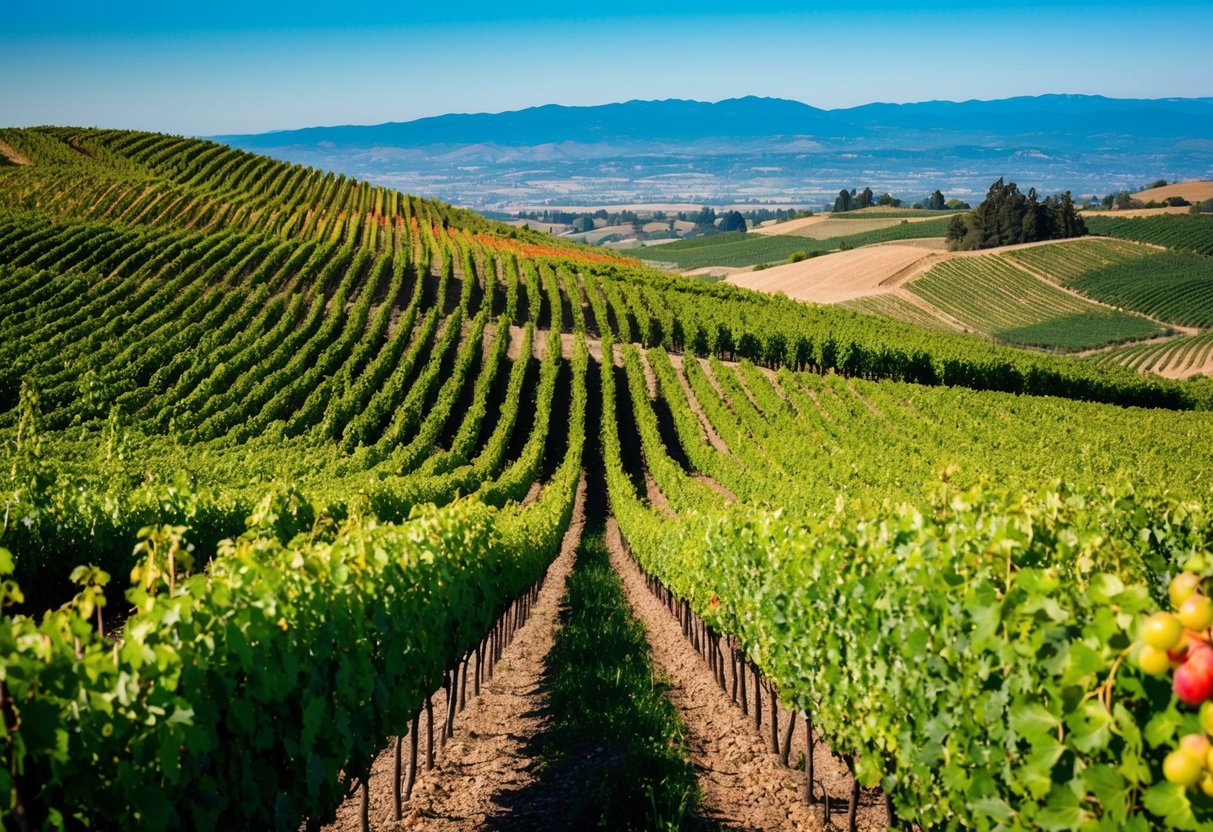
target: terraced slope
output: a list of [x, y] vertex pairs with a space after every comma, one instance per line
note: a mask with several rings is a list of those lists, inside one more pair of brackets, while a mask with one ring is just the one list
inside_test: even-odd
[[897, 293], [884, 293], [865, 296], [841, 302], [842, 307], [914, 324], [925, 328], [943, 331], [958, 331], [959, 327], [951, 325], [931, 308], [925, 308], [909, 299], [905, 295]]

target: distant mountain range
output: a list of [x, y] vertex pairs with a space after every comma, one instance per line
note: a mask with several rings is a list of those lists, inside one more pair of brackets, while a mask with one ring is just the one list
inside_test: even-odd
[[1213, 173], [1213, 98], [1141, 100], [1079, 95], [1049, 95], [985, 101], [872, 104], [830, 111], [783, 99], [748, 97], [712, 103], [684, 100], [639, 101], [584, 107], [550, 105], [496, 114], [453, 114], [382, 125], [322, 127], [212, 138], [242, 148], [350, 173], [480, 208], [503, 208], [519, 204], [670, 201], [713, 202], [815, 201], [843, 186], [865, 186], [915, 198], [919, 189], [948, 186], [957, 193], [978, 193], [1000, 174], [1040, 188], [1098, 192], [1139, 185], [1156, 178], [1209, 178]]

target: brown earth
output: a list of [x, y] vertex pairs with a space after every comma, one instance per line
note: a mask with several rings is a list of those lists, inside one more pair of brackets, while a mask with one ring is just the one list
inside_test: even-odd
[[[1213, 181], [1199, 180], [1172, 184], [1156, 188], [1148, 189], [1132, 194], [1133, 198], [1146, 202], [1151, 201], [1161, 201], [1170, 197], [1179, 196], [1191, 202], [1199, 202], [1209, 199], [1213, 199]], [[1109, 212], [1113, 216], [1127, 216], [1127, 211]], [[1180, 207], [1180, 211], [1187, 212], [1187, 207]]]
[[777, 223], [768, 224], [752, 229], [751, 233], [763, 235], [775, 235], [800, 236], [819, 240], [885, 229], [905, 222], [917, 223], [949, 216], [948, 214], [933, 214], [920, 217], [890, 216], [883, 216], [877, 211], [848, 212], [847, 218], [840, 218], [829, 213]]
[[863, 296], [890, 291], [921, 273], [947, 255], [925, 248], [908, 245], [881, 245], [830, 254], [763, 270], [732, 274], [727, 279], [729, 283], [769, 293], [781, 292], [794, 299], [822, 303], [835, 303]]
[[0, 154], [16, 165], [23, 166], [32, 166], [33, 162], [23, 154], [5, 142], [0, 141]]

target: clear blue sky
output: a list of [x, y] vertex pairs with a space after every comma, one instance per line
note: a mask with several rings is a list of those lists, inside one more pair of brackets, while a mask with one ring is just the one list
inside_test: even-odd
[[500, 111], [547, 103], [594, 104], [638, 98], [691, 98], [713, 100], [749, 94], [790, 98], [831, 109], [878, 101], [956, 100], [1060, 92], [1129, 97], [1213, 96], [1213, 73], [1206, 68], [1213, 40], [1213, 3], [1062, 2], [835, 2], [818, 8], [803, 2], [597, 3], [372, 2], [357, 0], [179, 3], [174, 0], [66, 0], [56, 3], [10, 3], [0, 16], [0, 125], [66, 124], [147, 129], [198, 135], [261, 131], [316, 125], [399, 121], [449, 112]]

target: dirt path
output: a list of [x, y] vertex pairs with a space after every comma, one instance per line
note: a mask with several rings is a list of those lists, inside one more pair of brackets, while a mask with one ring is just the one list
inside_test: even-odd
[[664, 516], [672, 518], [676, 516], [665, 495], [660, 489], [652, 475], [646, 468], [645, 473], [646, 499], [647, 498], [651, 508], [655, 510]]
[[[768, 751], [767, 740], [715, 682], [706, 663], [687, 644], [676, 621], [646, 587], [643, 576], [627, 554], [616, 520], [609, 518], [606, 539], [614, 568], [620, 573], [629, 602], [647, 630], [652, 659], [670, 681], [669, 694], [687, 725], [687, 743], [703, 795], [702, 815], [711, 828], [723, 830], [823, 830], [822, 805], [808, 806], [803, 796], [803, 773], [783, 765], [779, 756]], [[849, 795], [852, 781], [842, 764], [819, 741], [813, 754], [816, 774], [836, 801], [832, 815], [835, 824], [845, 822], [845, 798]], [[886, 828], [883, 806], [879, 794], [865, 792], [860, 804], [859, 829], [878, 830]], [[800, 719], [793, 737], [793, 761], [805, 747], [804, 723]], [[781, 713], [781, 726], [786, 726], [787, 713]]]
[[[540, 686], [545, 658], [553, 643], [559, 605], [585, 521], [586, 484], [584, 476], [579, 486], [573, 519], [565, 536], [560, 555], [549, 569], [529, 620], [517, 633], [477, 698], [470, 699], [466, 709], [457, 716], [454, 737], [437, 750], [434, 769], [426, 772], [422, 763], [411, 800], [405, 804], [403, 821], [394, 823], [392, 787], [394, 754], [391, 748], [376, 759], [372, 772], [369, 805], [372, 830], [458, 832], [487, 829], [524, 829], [545, 827], [542, 819], [551, 806], [535, 800], [538, 762], [533, 742], [548, 721]], [[340, 806], [336, 822], [325, 828], [331, 832], [358, 832], [360, 800], [355, 796]], [[444, 696], [434, 696], [435, 715], [443, 713]], [[423, 717], [421, 757], [424, 761], [425, 731]]]
[[714, 490], [723, 497], [730, 502], [737, 502], [737, 497], [733, 492], [711, 477], [700, 472], [694, 472], [693, 477]]
[[732, 454], [728, 447], [716, 432], [689, 384], [685, 376], [682, 363], [685, 358], [681, 355], [670, 354], [670, 360], [676, 371], [676, 375], [692, 411], [699, 420], [709, 442], [716, 451], [726, 454]]
[[5, 142], [0, 141], [0, 154], [6, 158], [15, 165], [22, 166], [32, 166], [33, 162], [23, 154]]

